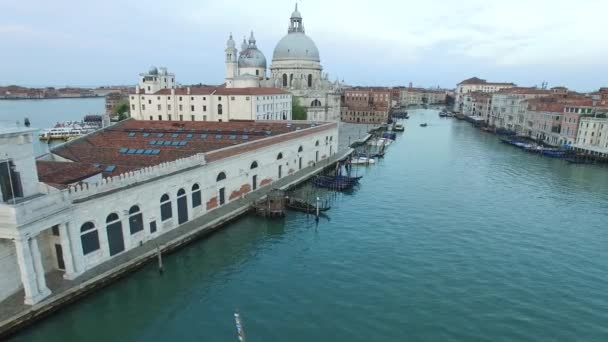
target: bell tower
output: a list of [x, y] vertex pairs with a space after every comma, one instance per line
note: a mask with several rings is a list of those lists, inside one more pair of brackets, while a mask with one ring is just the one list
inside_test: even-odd
[[227, 88], [233, 88], [234, 78], [238, 75], [237, 54], [238, 52], [235, 46], [235, 42], [233, 38], [231, 33], [226, 45], [225, 54], [225, 80]]
[[294, 12], [292, 12], [290, 19], [290, 25], [288, 29], [288, 33], [292, 33], [297, 32], [305, 33], [305, 32], [303, 24], [302, 17], [298, 9], [297, 3], [296, 2]]

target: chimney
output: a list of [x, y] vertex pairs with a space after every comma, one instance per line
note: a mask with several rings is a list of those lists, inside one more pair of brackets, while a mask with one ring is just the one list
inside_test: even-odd
[[191, 90], [190, 87], [187, 87], [187, 95], [190, 95]]

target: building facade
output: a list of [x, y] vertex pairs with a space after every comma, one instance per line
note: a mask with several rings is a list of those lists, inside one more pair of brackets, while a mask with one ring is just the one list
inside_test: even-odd
[[341, 120], [345, 122], [358, 123], [372, 123], [377, 124], [386, 123], [388, 119], [388, 115], [393, 102], [393, 90], [389, 88], [371, 87], [373, 88], [356, 87], [344, 90], [344, 101], [341, 113]]
[[576, 143], [572, 146], [580, 151], [602, 157], [608, 157], [608, 120], [605, 113], [601, 117], [585, 116], [580, 119], [580, 121]]
[[0, 175], [1, 192], [0, 217], [0, 301], [23, 288], [26, 304], [36, 304], [51, 294], [46, 280], [48, 272], [61, 272], [66, 279], [75, 279], [83, 273], [142, 244], [154, 243], [154, 239], [191, 220], [233, 201], [250, 192], [269, 186], [279, 179], [324, 160], [337, 152], [338, 132], [337, 123], [317, 124], [306, 122], [231, 122], [227, 123], [203, 122], [136, 121], [131, 119], [57, 147], [41, 160], [34, 160], [33, 130], [0, 131], [0, 148], [8, 158], [2, 162], [9, 166]]
[[478, 92], [493, 93], [501, 89], [515, 87], [514, 83], [486, 82], [488, 81], [474, 77], [460, 82], [457, 86], [455, 97], [454, 110], [462, 113], [464, 96], [467, 93], [474, 92]]
[[275, 88], [236, 88], [214, 87], [181, 87], [160, 90], [155, 93], [149, 94], [140, 93], [141, 88], [137, 88], [135, 93], [130, 95], [130, 104], [131, 116], [139, 120], [195, 121], [212, 121], [225, 122], [231, 120], [292, 120], [292, 96], [289, 92]]

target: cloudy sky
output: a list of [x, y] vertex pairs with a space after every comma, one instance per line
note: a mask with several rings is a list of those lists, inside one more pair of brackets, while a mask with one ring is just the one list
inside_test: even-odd
[[[426, 0], [422, 1], [394, 0], [359, 1], [299, 0], [299, 4], [307, 34], [314, 39], [321, 53], [322, 64], [332, 80], [338, 77], [353, 85], [408, 85], [454, 87], [458, 81], [475, 75], [493, 81], [512, 81], [522, 85], [538, 85], [547, 80], [550, 86], [563, 85], [582, 91], [608, 85], [608, 19], [608, 0]], [[166, 66], [175, 73], [180, 83], [223, 83], [223, 51], [228, 34], [232, 31], [238, 39], [254, 30], [260, 48], [270, 62], [275, 44], [285, 33], [295, 1], [285, 0], [226, 1], [190, 0], [103, 0], [0, 0], [0, 84], [47, 85], [83, 85], [134, 84], [138, 74], [153, 65]]]

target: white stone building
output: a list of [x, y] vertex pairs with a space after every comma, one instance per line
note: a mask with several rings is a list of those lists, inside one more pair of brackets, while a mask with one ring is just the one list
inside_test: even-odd
[[474, 77], [460, 82], [457, 86], [455, 97], [454, 110], [462, 113], [463, 108], [464, 104], [464, 94], [472, 92], [476, 92], [493, 93], [501, 89], [515, 87], [515, 84], [511, 83], [492, 82], [488, 82], [485, 80]]
[[0, 301], [23, 289], [25, 304], [36, 304], [51, 293], [47, 285], [47, 274], [60, 272], [67, 279], [74, 279], [98, 265], [142, 244], [153, 243], [154, 239], [191, 220], [299, 170], [328, 158], [337, 151], [338, 131], [336, 123], [318, 124], [307, 122], [201, 122], [137, 121], [131, 119], [59, 146], [39, 161], [34, 160], [33, 139], [34, 129], [5, 129], [0, 132], [0, 180], [2, 200], [0, 212]]
[[195, 121], [212, 121], [225, 122], [231, 120], [292, 120], [292, 96], [289, 92], [275, 88], [233, 88], [200, 86], [202, 87], [186, 87], [163, 89], [151, 94], [140, 93], [141, 88], [137, 89], [135, 93], [130, 95], [131, 116], [139, 120]]
[[138, 86], [141, 93], [146, 94], [153, 94], [163, 89], [172, 89], [176, 87], [175, 74], [167, 72], [167, 68], [162, 67], [160, 68], [155, 67], [151, 67], [148, 73], [140, 73], [139, 78]]
[[604, 157], [608, 157], [608, 119], [604, 117], [602, 118], [588, 116], [584, 117], [581, 117], [577, 136], [576, 143], [572, 146], [577, 149], [584, 152]]

